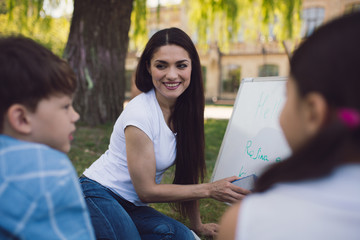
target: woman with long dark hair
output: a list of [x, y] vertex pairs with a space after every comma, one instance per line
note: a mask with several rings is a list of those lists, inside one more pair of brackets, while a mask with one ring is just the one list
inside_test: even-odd
[[218, 239], [245, 239], [249, 240], [260, 239], [360, 239], [360, 93], [360, 12], [339, 18], [319, 28], [296, 50], [290, 62], [290, 77], [287, 84], [287, 100], [280, 118], [280, 123], [289, 144], [293, 151], [293, 155], [289, 159], [271, 166], [257, 181], [254, 194], [245, 198], [241, 203], [231, 208], [223, 217]]
[[[234, 202], [242, 198], [249, 192], [230, 183], [238, 177], [231, 177], [212, 183], [202, 183], [205, 172], [204, 147], [204, 103], [203, 82], [199, 57], [195, 47], [190, 38], [182, 30], [175, 28], [168, 28], [155, 33], [148, 42], [139, 61], [136, 73], [136, 85], [143, 93], [139, 95], [129, 102], [115, 124], [108, 150], [84, 172], [84, 176], [80, 180], [90, 213], [97, 238], [110, 239], [194, 239], [193, 235], [189, 229], [181, 223], [154, 210], [146, 203], [159, 202], [172, 202], [182, 215], [189, 218], [192, 229], [197, 233], [203, 235], [216, 236], [218, 225], [214, 223], [206, 224], [201, 223], [197, 200], [203, 198], [213, 198], [220, 201]], [[162, 173], [174, 164], [176, 165], [175, 175], [173, 184], [160, 184]]]

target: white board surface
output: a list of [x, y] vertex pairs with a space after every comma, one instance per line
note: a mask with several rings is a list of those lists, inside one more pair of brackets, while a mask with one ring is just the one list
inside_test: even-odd
[[286, 78], [282, 77], [265, 77], [261, 78], [253, 78], [243, 79], [238, 92], [231, 117], [226, 130], [212, 177], [212, 182], [227, 177], [234, 176], [245, 177], [254, 174], [258, 176], [264, 171], [266, 167], [275, 162], [280, 161], [290, 155], [290, 149], [279, 124], [279, 118], [281, 111], [286, 99]]

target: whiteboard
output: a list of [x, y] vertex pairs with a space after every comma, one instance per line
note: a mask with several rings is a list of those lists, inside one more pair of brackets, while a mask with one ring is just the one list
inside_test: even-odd
[[286, 99], [286, 77], [260, 77], [243, 79], [239, 88], [232, 113], [221, 146], [212, 177], [212, 181], [232, 176], [245, 177], [254, 174], [258, 176], [264, 171], [266, 167], [289, 156], [291, 152], [280, 126], [279, 121], [280, 114]]

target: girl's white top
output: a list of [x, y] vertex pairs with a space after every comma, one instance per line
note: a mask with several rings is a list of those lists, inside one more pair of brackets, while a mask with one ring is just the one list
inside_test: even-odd
[[287, 239], [298, 240], [318, 240], [322, 239], [331, 240], [335, 239], [360, 240], [360, 164], [350, 164], [339, 167], [329, 176], [322, 179], [295, 183], [285, 183], [277, 184], [271, 189], [263, 193], [259, 193], [251, 195], [245, 198], [240, 207], [237, 224], [236, 239], [247, 240], [283, 240]]

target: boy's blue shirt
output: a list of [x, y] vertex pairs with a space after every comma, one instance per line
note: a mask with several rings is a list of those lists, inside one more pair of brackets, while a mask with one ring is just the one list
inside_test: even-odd
[[95, 239], [89, 215], [75, 171], [70, 161], [66, 155], [45, 145], [17, 140], [8, 136], [0, 134], [0, 239], [11, 239], [15, 238], [24, 239], [72, 239], [76, 240], [87, 239]]

